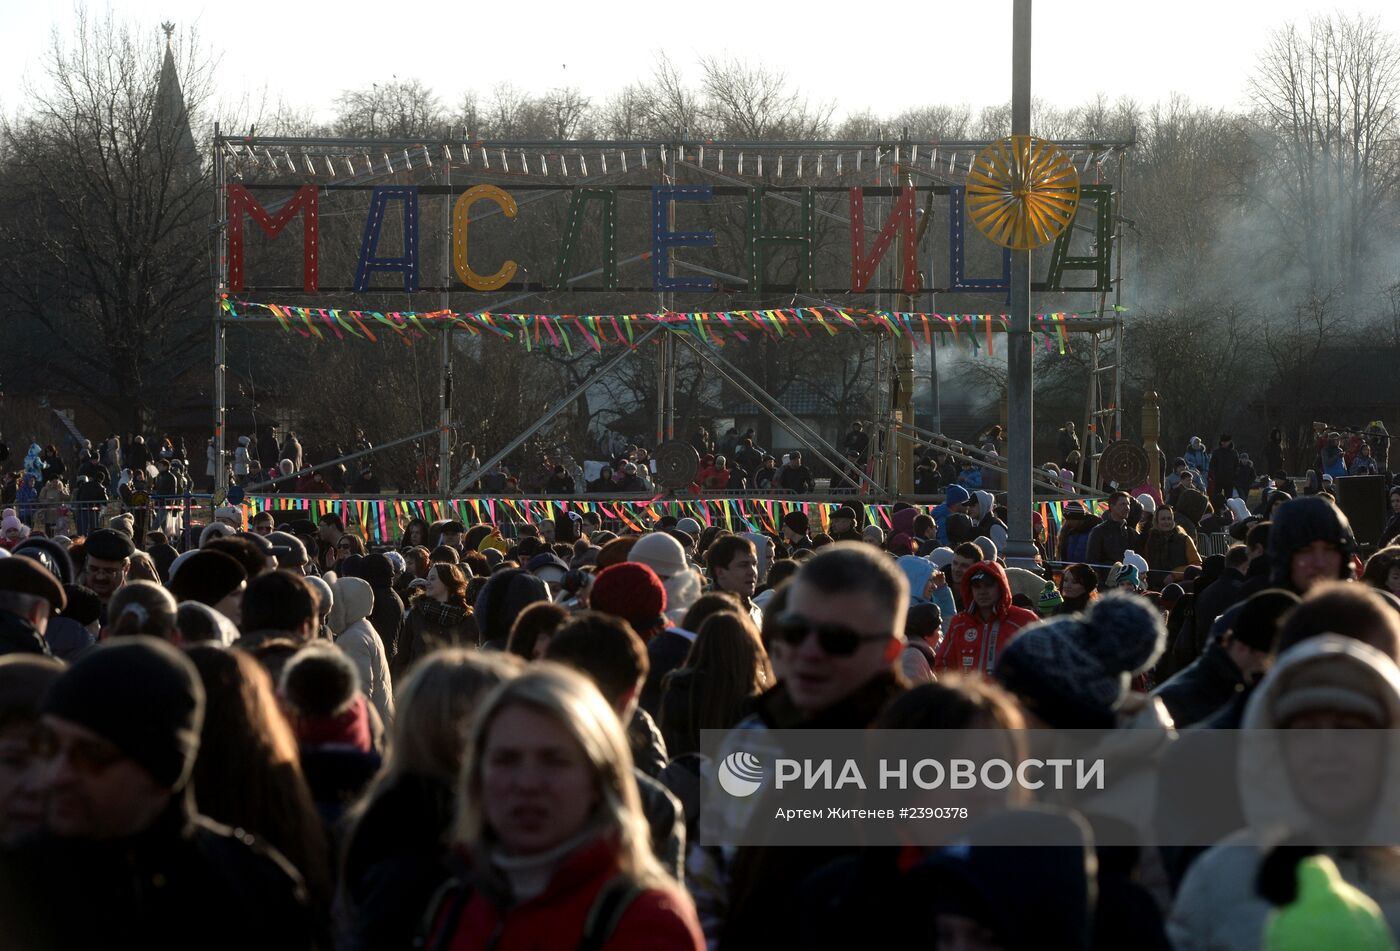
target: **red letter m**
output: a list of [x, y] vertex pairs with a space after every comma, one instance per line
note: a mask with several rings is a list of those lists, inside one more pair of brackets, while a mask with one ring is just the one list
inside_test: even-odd
[[256, 223], [268, 237], [275, 238], [299, 212], [304, 212], [303, 225], [303, 289], [308, 292], [318, 291], [317, 262], [318, 258], [317, 187], [310, 184], [302, 186], [292, 198], [284, 203], [276, 215], [271, 215], [241, 184], [229, 184], [227, 193], [229, 291], [236, 293], [244, 290], [244, 212]]

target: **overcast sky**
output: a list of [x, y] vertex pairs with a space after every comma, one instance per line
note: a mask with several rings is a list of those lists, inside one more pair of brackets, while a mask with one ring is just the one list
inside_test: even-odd
[[[199, 0], [114, 0], [115, 13], [156, 31], [163, 18], [198, 27], [202, 40], [221, 60], [217, 82], [221, 98], [231, 101], [262, 92], [326, 119], [339, 92], [395, 77], [422, 79], [450, 106], [470, 87], [484, 93], [502, 81], [532, 93], [572, 85], [599, 102], [618, 89], [650, 75], [656, 53], [664, 50], [688, 77], [699, 78], [687, 62], [708, 55], [736, 57], [781, 70], [815, 102], [833, 102], [838, 116], [869, 109], [886, 118], [907, 107], [935, 103], [986, 105], [1008, 100], [1011, 1], [942, 3], [893, 0], [819, 14], [825, 4], [720, 0], [703, 4], [644, 4], [542, 0], [494, 4], [429, 0], [412, 4], [362, 0], [244, 0], [216, 3]], [[1400, 1], [1352, 0], [1338, 7], [1300, 0], [1178, 0], [1175, 4], [1131, 2], [1087, 6], [1043, 0], [1035, 5], [1033, 94], [1058, 106], [1076, 105], [1100, 93], [1149, 103], [1177, 92], [1203, 104], [1231, 108], [1243, 103], [1248, 75], [1270, 30], [1336, 9], [1375, 15], [1390, 32], [1400, 34]], [[75, 14], [62, 0], [0, 0], [0, 107], [13, 112], [23, 77], [42, 78], [41, 58], [53, 29], [68, 30]]]

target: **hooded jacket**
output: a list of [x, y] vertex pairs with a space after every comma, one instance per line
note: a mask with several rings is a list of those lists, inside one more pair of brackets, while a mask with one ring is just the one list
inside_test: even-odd
[[383, 553], [374, 553], [366, 556], [361, 568], [361, 577], [372, 586], [374, 602], [369, 619], [379, 635], [389, 657], [394, 658], [398, 652], [400, 629], [405, 609], [403, 602], [392, 588], [393, 576], [393, 566]]
[[946, 632], [957, 610], [951, 588], [946, 584], [940, 586], [932, 592], [932, 597], [925, 599], [922, 595], [931, 578], [939, 569], [927, 558], [911, 555], [905, 555], [897, 559], [897, 567], [904, 573], [910, 584], [910, 606], [926, 603], [933, 603], [939, 608], [942, 624], [942, 630]]
[[[1378, 698], [1391, 727], [1400, 724], [1400, 672], [1385, 655], [1363, 643], [1332, 634], [1307, 639], [1284, 653], [1249, 699], [1242, 727], [1259, 731], [1257, 741], [1241, 744], [1237, 766], [1242, 804], [1250, 827], [1226, 838], [1195, 861], [1182, 882], [1167, 926], [1175, 951], [1249, 951], [1260, 948], [1271, 908], [1254, 887], [1268, 845], [1309, 822], [1307, 811], [1296, 794], [1279, 747], [1280, 722], [1274, 714], [1280, 702], [1294, 692], [1300, 674], [1311, 674], [1311, 688], [1321, 679], [1330, 691], [1356, 690], [1355, 684], [1366, 683], [1368, 695]], [[1393, 931], [1400, 931], [1400, 848], [1360, 847], [1330, 853], [1344, 878], [1377, 901]], [[1378, 803], [1394, 802], [1400, 787], [1400, 757], [1383, 756]], [[1381, 808], [1364, 837], [1373, 841], [1400, 841], [1395, 835], [1398, 817]], [[1255, 830], [1271, 829], [1269, 841]]]
[[1274, 513], [1268, 539], [1267, 555], [1271, 568], [1270, 585], [1294, 590], [1291, 578], [1292, 553], [1318, 540], [1336, 544], [1343, 553], [1342, 578], [1352, 577], [1351, 556], [1355, 554], [1357, 546], [1350, 524], [1339, 508], [1325, 497], [1315, 495], [1301, 497], [1285, 503]]
[[332, 586], [333, 604], [328, 619], [329, 626], [335, 634], [335, 643], [356, 663], [362, 689], [386, 726], [392, 721], [394, 709], [392, 679], [388, 658], [382, 641], [368, 618], [374, 606], [374, 590], [364, 579], [347, 577], [338, 579]]
[[1205, 473], [1209, 463], [1209, 454], [1205, 448], [1203, 441], [1198, 437], [1192, 437], [1187, 449], [1183, 456], [1188, 466], [1200, 473]]
[[[1011, 589], [1005, 573], [998, 563], [984, 561], [973, 565], [965, 572], [960, 586], [963, 604], [968, 606], [955, 615], [937, 652], [935, 667], [936, 672], [978, 673], [989, 676], [1002, 652], [1021, 629], [1038, 621], [1038, 616], [1033, 612], [1013, 605]], [[991, 619], [984, 622], [972, 597], [971, 579], [983, 572], [990, 574], [998, 583], [1001, 597], [994, 606]]]

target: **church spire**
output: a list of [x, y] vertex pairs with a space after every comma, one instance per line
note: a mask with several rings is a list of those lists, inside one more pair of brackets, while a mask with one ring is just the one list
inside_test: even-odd
[[172, 164], [190, 169], [192, 174], [198, 174], [200, 158], [190, 127], [187, 110], [179, 80], [173, 45], [174, 23], [167, 20], [160, 25], [167, 39], [162, 64], [158, 79], [152, 116], [153, 141]]

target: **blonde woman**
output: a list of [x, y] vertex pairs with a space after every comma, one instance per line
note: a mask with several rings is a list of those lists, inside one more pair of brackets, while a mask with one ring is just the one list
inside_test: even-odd
[[448, 852], [457, 779], [460, 773], [466, 737], [477, 709], [494, 688], [516, 676], [525, 666], [511, 655], [456, 648], [438, 651], [411, 668], [399, 690], [386, 763], [350, 816], [340, 885], [345, 915], [339, 947], [347, 949], [409, 948], [432, 894], [447, 876], [443, 861]]
[[464, 881], [440, 893], [434, 912], [431, 947], [461, 951], [489, 946], [501, 951], [526, 948], [586, 946], [621, 951], [703, 951], [704, 944], [691, 900], [652, 856], [625, 734], [614, 711], [588, 680], [573, 671], [542, 661], [525, 674], [498, 688], [477, 715], [459, 789], [456, 845], [468, 868]]

